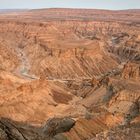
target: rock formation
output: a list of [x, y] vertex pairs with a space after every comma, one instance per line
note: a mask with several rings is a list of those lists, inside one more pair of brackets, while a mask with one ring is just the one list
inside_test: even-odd
[[52, 118], [54, 119], [50, 119], [43, 128], [39, 127], [30, 126], [23, 123], [19, 123], [11, 121], [12, 120], [5, 119], [1, 119], [0, 122], [0, 136], [1, 140], [16, 140], [14, 139], [21, 140], [54, 140], [59, 140], [61, 138], [62, 138], [61, 140], [65, 140], [66, 137], [61, 134], [62, 133], [63, 133], [70, 130], [74, 125], [75, 123], [75, 121], [69, 118]]
[[[113, 11], [101, 10], [43, 9], [41, 10], [32, 10], [17, 12], [8, 12], [0, 14], [0, 99], [0, 138], [3, 140], [46, 140], [50, 139], [55, 140], [65, 140], [108, 139], [110, 134], [116, 139], [121, 131], [120, 124], [124, 129], [124, 134], [121, 139], [126, 139], [125, 133], [132, 131], [131, 135], [140, 129], [137, 125], [140, 121], [140, 32], [140, 22], [139, 18], [140, 14], [140, 10]], [[136, 139], [140, 136], [138, 134], [131, 139]]]

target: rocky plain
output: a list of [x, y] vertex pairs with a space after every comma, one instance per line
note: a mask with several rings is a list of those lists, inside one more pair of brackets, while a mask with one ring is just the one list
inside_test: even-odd
[[59, 9], [44, 9], [0, 12], [0, 140], [140, 140], [140, 10], [125, 10], [119, 11], [99, 10], [77, 9]]

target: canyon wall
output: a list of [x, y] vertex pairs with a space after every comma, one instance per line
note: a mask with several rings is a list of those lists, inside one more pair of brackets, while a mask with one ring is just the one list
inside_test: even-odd
[[[14, 137], [10, 123], [15, 123], [12, 121], [17, 121], [16, 125], [25, 122], [25, 133], [28, 129], [27, 125], [34, 125], [33, 130], [39, 129], [40, 134], [29, 130], [31, 132], [30, 137], [34, 132], [33, 140], [37, 135], [42, 140], [47, 139], [46, 135], [42, 137], [42, 129], [40, 129], [49, 118], [65, 118], [69, 117], [74, 119], [75, 123], [67, 131], [61, 131], [62, 134], [55, 137], [64, 139], [77, 140], [93, 139], [96, 137], [104, 137], [103, 133], [99, 134], [100, 132], [107, 131], [108, 134], [110, 128], [122, 125], [127, 127], [132, 124], [132, 130], [135, 123], [139, 123], [140, 113], [140, 57], [140, 40], [139, 11], [105, 11], [87, 10], [88, 15], [86, 19], [82, 10], [75, 11], [71, 11], [64, 9], [59, 9], [59, 16], [65, 13], [62, 18], [55, 17], [56, 9], [50, 9], [48, 12], [44, 10], [37, 10], [25, 11], [18, 13], [4, 14], [0, 15], [0, 101], [0, 116], [13, 120], [3, 124], [3, 120], [0, 120], [0, 127], [3, 133], [5, 125], [9, 133]], [[26, 135], [22, 131], [18, 135]], [[49, 127], [53, 134], [55, 130]], [[56, 124], [50, 121], [54, 126]], [[16, 130], [20, 130], [20, 126]], [[92, 17], [96, 18], [93, 21]], [[59, 124], [60, 121], [55, 121]], [[45, 17], [40, 16], [44, 14]], [[18, 14], [19, 19], [16, 18]], [[119, 127], [117, 130], [120, 131]], [[21, 139], [26, 139], [26, 137]]]

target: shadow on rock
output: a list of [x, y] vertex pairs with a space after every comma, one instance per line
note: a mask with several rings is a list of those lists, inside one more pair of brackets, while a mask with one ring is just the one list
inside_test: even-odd
[[0, 140], [67, 140], [67, 138], [61, 133], [69, 131], [75, 124], [75, 121], [73, 119], [69, 118], [57, 118], [49, 119], [46, 124], [42, 127], [37, 127], [33, 126], [23, 123], [15, 122], [11, 120], [5, 118], [1, 118], [0, 121]]

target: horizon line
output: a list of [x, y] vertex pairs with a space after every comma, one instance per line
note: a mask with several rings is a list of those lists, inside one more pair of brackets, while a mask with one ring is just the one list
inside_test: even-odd
[[88, 8], [82, 7], [84, 8], [80, 7], [76, 7], [78, 8], [72, 7], [45, 7], [47, 8], [43, 7], [41, 8], [0, 8], [0, 10], [41, 10], [45, 9], [43, 10], [48, 9], [78, 9], [83, 10], [81, 9], [86, 10], [103, 10], [114, 11], [127, 10], [140, 10], [140, 7], [139, 9], [137, 8], [129, 8], [119, 9], [115, 9], [103, 8], [105, 9], [101, 8]]

